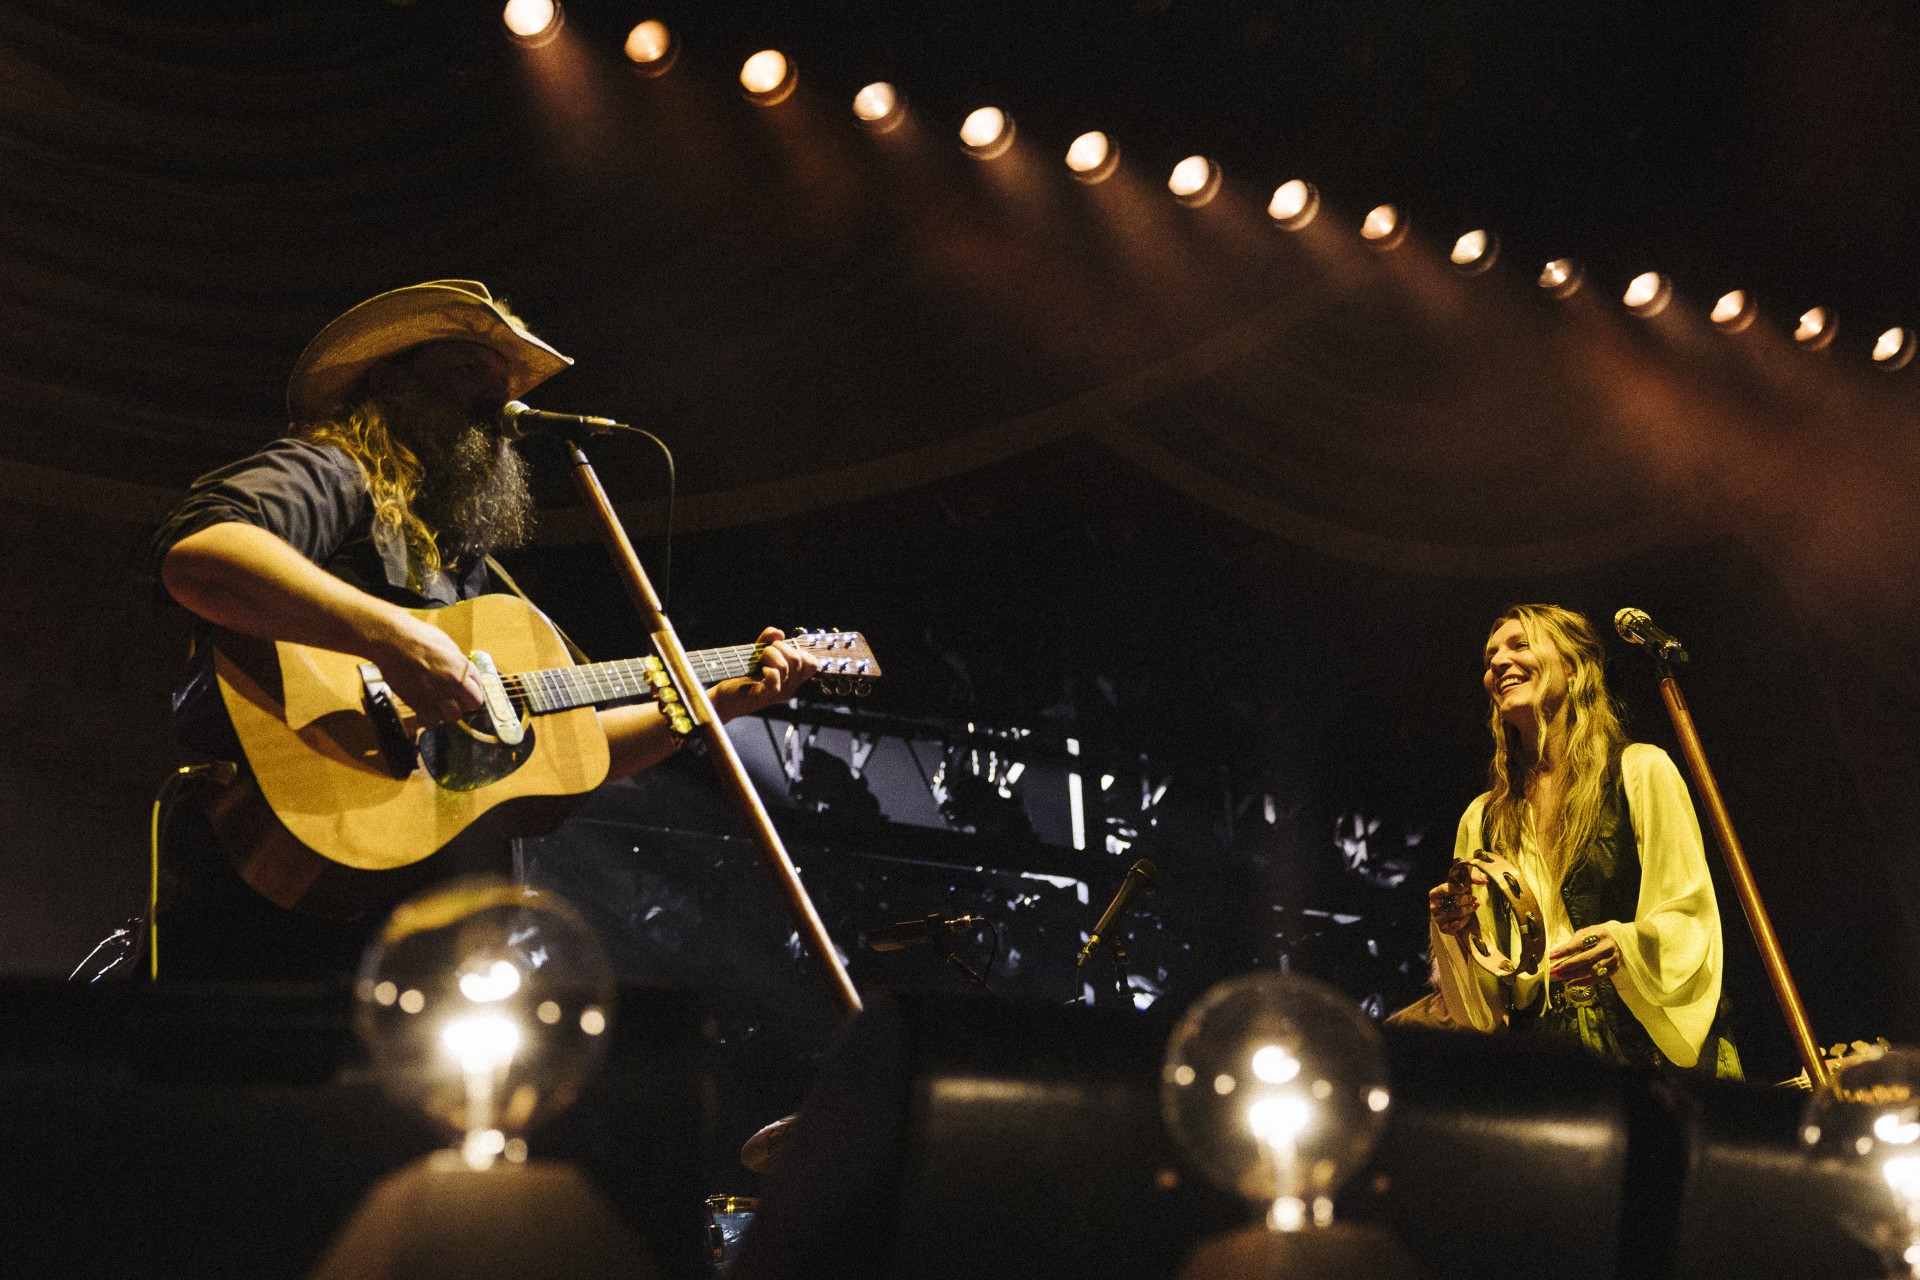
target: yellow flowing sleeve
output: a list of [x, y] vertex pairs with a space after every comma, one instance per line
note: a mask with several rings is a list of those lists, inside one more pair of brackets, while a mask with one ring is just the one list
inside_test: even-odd
[[1604, 923], [1623, 956], [1620, 970], [1610, 977], [1624, 1002], [1667, 1058], [1681, 1067], [1695, 1066], [1718, 1006], [1724, 965], [1720, 919], [1697, 818], [1684, 779], [1668, 755], [1656, 746], [1638, 743], [1627, 746], [1621, 760], [1622, 781], [1639, 850], [1641, 882], [1634, 921]]

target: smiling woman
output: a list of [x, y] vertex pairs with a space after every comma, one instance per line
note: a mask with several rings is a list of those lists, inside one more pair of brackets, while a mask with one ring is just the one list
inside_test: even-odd
[[1724, 1076], [1740, 1075], [1739, 1057], [1723, 1030], [1721, 929], [1698, 823], [1679, 772], [1659, 747], [1627, 741], [1604, 680], [1604, 650], [1590, 623], [1581, 615], [1553, 605], [1521, 605], [1497, 618], [1485, 645], [1483, 674], [1494, 744], [1489, 790], [1470, 804], [1456, 832], [1455, 861], [1489, 850], [1512, 864], [1538, 901], [1548, 949], [1543, 967], [1499, 978], [1474, 962], [1460, 940], [1470, 919], [1483, 910], [1509, 953], [1520, 954], [1520, 924], [1496, 895], [1484, 909], [1457, 878], [1431, 890], [1432, 946], [1442, 999], [1451, 1022], [1483, 1031], [1541, 1032], [1576, 1039], [1606, 1057], [1632, 1066], [1675, 1065]]

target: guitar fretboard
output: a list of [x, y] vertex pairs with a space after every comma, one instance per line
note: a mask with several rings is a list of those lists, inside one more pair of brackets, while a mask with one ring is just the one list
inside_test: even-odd
[[[510, 695], [524, 696], [529, 712], [537, 715], [640, 697], [652, 697], [653, 687], [646, 670], [652, 659], [632, 658], [565, 668], [555, 668], [504, 675], [501, 681]], [[751, 644], [688, 652], [689, 666], [704, 688], [722, 681], [757, 673], [763, 646]]]

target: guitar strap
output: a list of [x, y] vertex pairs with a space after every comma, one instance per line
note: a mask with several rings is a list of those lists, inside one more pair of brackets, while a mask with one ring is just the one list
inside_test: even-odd
[[[533, 601], [508, 572], [492, 555], [485, 555], [484, 561], [490, 572], [517, 596], [537, 610], [539, 606]], [[554, 630], [563, 642], [574, 662], [579, 665], [588, 665], [592, 660], [571, 638], [568, 634], [541, 611], [542, 616]]]

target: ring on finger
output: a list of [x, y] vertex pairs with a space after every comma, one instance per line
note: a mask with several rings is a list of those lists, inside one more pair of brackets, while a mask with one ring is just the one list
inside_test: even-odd
[[1581, 946], [1589, 948], [1599, 945], [1600, 940], [1599, 935], [1590, 933], [1584, 936], [1581, 940]]

